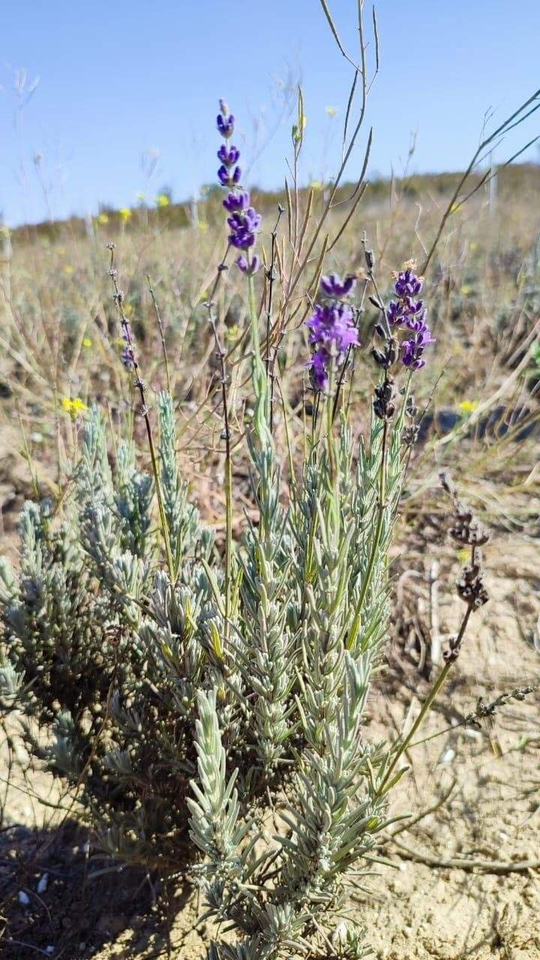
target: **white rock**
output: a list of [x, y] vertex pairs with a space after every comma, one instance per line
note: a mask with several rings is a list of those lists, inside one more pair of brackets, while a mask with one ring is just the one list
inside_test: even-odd
[[48, 873], [44, 873], [40, 878], [38, 882], [36, 890], [38, 894], [42, 894], [47, 890], [49, 877]]

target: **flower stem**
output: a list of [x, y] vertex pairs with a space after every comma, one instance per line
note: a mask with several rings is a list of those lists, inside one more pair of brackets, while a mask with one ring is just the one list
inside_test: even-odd
[[259, 326], [259, 319], [255, 294], [254, 278], [252, 274], [248, 273], [248, 299], [253, 353], [252, 370], [252, 376], [255, 399], [254, 429], [262, 448], [267, 448], [272, 442], [269, 424], [269, 393], [268, 380], [264, 363], [262, 359]]
[[346, 644], [348, 650], [352, 649], [356, 641], [361, 624], [362, 610], [372, 580], [382, 535], [386, 494], [388, 420], [384, 419], [381, 449], [381, 458], [379, 470], [379, 485], [377, 511], [377, 521], [368, 566], [364, 578], [351, 629]]
[[233, 519], [233, 475], [229, 401], [227, 387], [228, 381], [226, 365], [226, 353], [219, 337], [216, 318], [213, 312], [213, 306], [214, 300], [222, 273], [227, 269], [226, 262], [230, 247], [228, 246], [219, 265], [209, 299], [206, 303], [208, 320], [212, 328], [218, 361], [220, 366], [220, 378], [222, 398], [222, 407], [224, 428], [223, 435], [225, 443], [225, 520], [226, 532], [225, 555], [225, 599], [224, 640], [228, 641], [232, 609], [232, 569], [233, 537], [232, 533]]
[[[442, 687], [455, 660], [450, 658], [440, 670], [426, 699], [423, 704], [418, 716], [407, 735], [399, 746], [381, 783], [378, 789], [378, 793], [382, 794], [400, 758], [410, 745]], [[469, 604], [463, 619], [456, 641], [456, 646], [459, 647], [469, 621], [474, 606]]]

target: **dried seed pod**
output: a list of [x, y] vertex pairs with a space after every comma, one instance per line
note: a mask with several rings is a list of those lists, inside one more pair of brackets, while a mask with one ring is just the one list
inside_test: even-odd
[[373, 348], [371, 352], [373, 357], [378, 365], [382, 367], [387, 367], [387, 361], [385, 353], [384, 353], [376, 348]]
[[489, 601], [489, 595], [484, 584], [481, 551], [475, 549], [475, 562], [468, 566], [464, 567], [461, 574], [456, 583], [458, 594], [463, 601], [470, 605], [473, 609], [477, 609]]
[[368, 271], [372, 271], [374, 267], [375, 263], [375, 258], [374, 254], [372, 250], [366, 247], [364, 251], [366, 264]]
[[489, 541], [489, 533], [486, 529], [474, 515], [471, 509], [460, 501], [456, 501], [454, 517], [454, 524], [449, 531], [450, 536], [458, 543], [471, 546], [480, 547]]
[[490, 535], [488, 531], [484, 526], [475, 516], [471, 508], [459, 499], [456, 488], [448, 474], [441, 472], [439, 476], [442, 487], [452, 498], [454, 505], [453, 525], [449, 530], [449, 534], [456, 542], [473, 547], [479, 547], [488, 542]]
[[405, 446], [412, 446], [417, 441], [419, 433], [419, 424], [414, 423], [406, 427], [405, 427], [402, 433], [402, 439]]
[[373, 408], [376, 416], [384, 420], [390, 419], [393, 415], [395, 411], [395, 403], [393, 402], [396, 395], [396, 391], [393, 379], [388, 376], [383, 383], [378, 385], [375, 389], [375, 394], [376, 398], [373, 404]]

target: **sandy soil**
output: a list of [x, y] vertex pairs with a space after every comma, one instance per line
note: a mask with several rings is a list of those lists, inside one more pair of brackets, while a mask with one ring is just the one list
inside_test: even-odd
[[[400, 831], [381, 851], [395, 864], [368, 880], [368, 889], [351, 899], [350, 918], [366, 928], [379, 960], [488, 960], [537, 960], [540, 956], [540, 697], [538, 692], [500, 708], [493, 729], [457, 725], [475, 707], [479, 695], [490, 701], [500, 693], [540, 681], [538, 632], [540, 576], [537, 543], [501, 535], [489, 546], [488, 561], [492, 599], [474, 618], [460, 659], [421, 736], [451, 729], [410, 751], [411, 772], [394, 797], [394, 812], [428, 812], [414, 825]], [[155, 890], [147, 877], [117, 873], [87, 842], [87, 833], [74, 823], [69, 801], [62, 799], [63, 815], [52, 809], [60, 795], [48, 775], [35, 772], [25, 784], [15, 758], [11, 786], [4, 803], [4, 830], [0, 835], [0, 914], [9, 920], [1, 944], [5, 958], [23, 960], [45, 955], [65, 960], [174, 957], [195, 960], [204, 956], [211, 930], [197, 927], [197, 898], [191, 891]], [[403, 615], [395, 626], [396, 638], [389, 650], [388, 668], [372, 692], [368, 730], [373, 737], [412, 720], [428, 685], [418, 666], [423, 644], [417, 640], [434, 625], [427, 584], [429, 569], [427, 562], [423, 577], [402, 576], [399, 590]], [[451, 587], [456, 570], [451, 551], [442, 546], [438, 616], [442, 638], [454, 629], [462, 608]], [[1, 775], [5, 778], [10, 749], [3, 742]], [[412, 567], [421, 573], [424, 560], [413, 553]], [[21, 889], [29, 902], [18, 902]]]

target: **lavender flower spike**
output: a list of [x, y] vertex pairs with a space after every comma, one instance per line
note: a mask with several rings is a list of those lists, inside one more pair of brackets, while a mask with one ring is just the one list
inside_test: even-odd
[[422, 300], [416, 300], [423, 288], [423, 278], [417, 276], [414, 270], [414, 262], [405, 263], [405, 269], [394, 274], [394, 289], [397, 300], [391, 300], [386, 310], [386, 318], [390, 327], [403, 327], [412, 333], [412, 336], [404, 340], [401, 345], [403, 363], [408, 369], [417, 370], [425, 366], [426, 361], [423, 355], [425, 348], [435, 341], [427, 324], [427, 310]]
[[[251, 259], [248, 252], [255, 244], [262, 218], [250, 204], [250, 194], [242, 189], [241, 182], [242, 173], [238, 162], [240, 158], [240, 151], [235, 145], [221, 144], [217, 154], [221, 164], [217, 172], [219, 183], [230, 191], [222, 204], [230, 215], [226, 220], [230, 229], [229, 243], [238, 250], [243, 252], [236, 260], [237, 267], [247, 275], [252, 276], [260, 267], [260, 258], [254, 255]], [[220, 113], [217, 119], [218, 130], [224, 139], [228, 140], [234, 131], [234, 119], [225, 101], [220, 100]]]
[[[311, 317], [305, 323], [310, 332], [309, 341], [313, 349], [311, 358], [307, 365], [311, 371], [312, 383], [315, 391], [326, 390], [329, 379], [329, 372], [333, 358], [338, 365], [342, 364], [349, 350], [359, 345], [358, 333], [355, 323], [355, 315], [353, 309], [336, 298], [325, 304], [317, 303]], [[341, 291], [344, 286], [337, 277], [334, 282], [330, 281], [322, 290], [331, 289]]]

